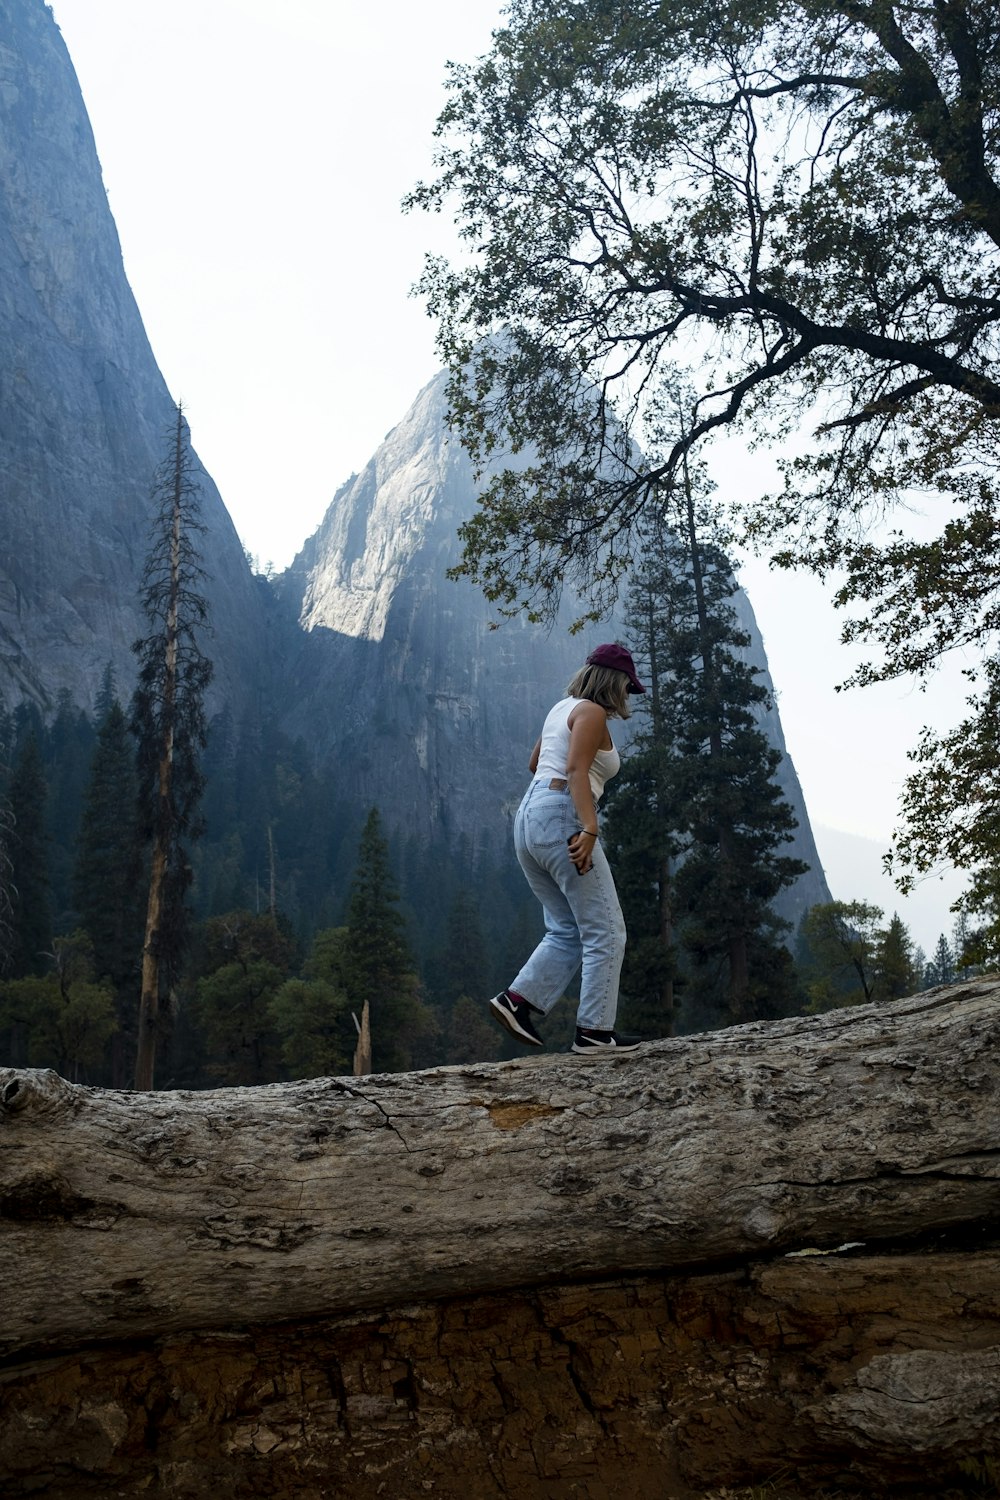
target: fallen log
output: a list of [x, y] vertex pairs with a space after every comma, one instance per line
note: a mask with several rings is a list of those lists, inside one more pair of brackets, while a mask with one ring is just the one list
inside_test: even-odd
[[854, 1242], [899, 1244], [930, 1231], [1000, 1221], [999, 979], [984, 979], [897, 1002], [659, 1042], [617, 1059], [545, 1056], [504, 1064], [208, 1092], [119, 1093], [70, 1085], [49, 1072], [0, 1070], [0, 1355], [11, 1356], [198, 1329], [220, 1331], [518, 1287], [755, 1261], [800, 1249]]

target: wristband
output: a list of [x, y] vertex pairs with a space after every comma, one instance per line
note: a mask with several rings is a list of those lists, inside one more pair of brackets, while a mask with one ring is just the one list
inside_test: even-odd
[[585, 834], [596, 839], [599, 837], [598, 831], [593, 831], [585, 829], [578, 830], [578, 835]]

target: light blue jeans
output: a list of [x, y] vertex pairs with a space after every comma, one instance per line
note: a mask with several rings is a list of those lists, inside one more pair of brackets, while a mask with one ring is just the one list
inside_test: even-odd
[[547, 1015], [563, 994], [582, 965], [577, 1026], [607, 1031], [613, 1028], [626, 941], [625, 926], [610, 867], [600, 844], [595, 845], [592, 870], [581, 877], [570, 859], [567, 840], [580, 827], [569, 791], [551, 790], [546, 779], [531, 783], [516, 814], [514, 829], [516, 855], [530, 887], [544, 908], [545, 936], [509, 987]]

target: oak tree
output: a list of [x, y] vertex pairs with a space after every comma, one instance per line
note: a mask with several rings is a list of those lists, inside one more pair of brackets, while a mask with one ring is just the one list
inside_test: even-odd
[[[564, 580], [587, 592], [595, 614], [605, 608], [634, 559], [635, 527], [692, 453], [721, 431], [778, 448], [784, 478], [775, 494], [748, 493], [729, 503], [739, 527], [783, 565], [836, 571], [846, 639], [873, 647], [855, 682], [930, 670], [945, 650], [964, 644], [992, 661], [1000, 620], [998, 477], [1000, 277], [1000, 9], [990, 0], [512, 0], [486, 57], [450, 71], [450, 99], [438, 123], [438, 175], [411, 193], [409, 204], [454, 213], [469, 254], [429, 261], [421, 284], [451, 374], [451, 423], [487, 479], [476, 515], [464, 526], [462, 572], [505, 609], [551, 614]], [[692, 367], [697, 392], [684, 427], [665, 451], [643, 458], [649, 402], [677, 364]], [[917, 784], [913, 794], [929, 835], [899, 849], [901, 867], [926, 868], [928, 844], [962, 820], [964, 804], [938, 817]], [[900, 502], [929, 496], [940, 518], [930, 539], [908, 529]], [[920, 767], [948, 767], [946, 741]], [[989, 730], [989, 704], [974, 704], [974, 720]], [[981, 832], [997, 855], [987, 813]]]

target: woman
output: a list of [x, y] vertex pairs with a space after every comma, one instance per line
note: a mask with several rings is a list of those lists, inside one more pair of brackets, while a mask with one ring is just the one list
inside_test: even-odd
[[582, 971], [574, 1053], [601, 1054], [633, 1050], [639, 1043], [614, 1032], [620, 972], [625, 950], [625, 927], [611, 871], [600, 843], [596, 809], [606, 781], [618, 771], [620, 762], [608, 729], [608, 719], [630, 717], [629, 694], [644, 692], [629, 651], [618, 644], [604, 644], [595, 649], [567, 687], [567, 695], [550, 710], [528, 765], [534, 776], [515, 818], [515, 845], [519, 863], [544, 912], [545, 936], [509, 987], [489, 1001], [493, 1015], [521, 1044], [544, 1046], [533, 1025], [534, 1015], [545, 1016], [561, 997], [578, 969]]

